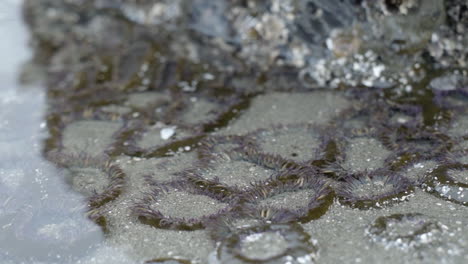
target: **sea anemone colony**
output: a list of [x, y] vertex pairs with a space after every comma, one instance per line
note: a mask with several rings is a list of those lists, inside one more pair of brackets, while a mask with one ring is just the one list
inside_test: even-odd
[[[56, 125], [50, 127], [53, 139], [47, 149], [49, 160], [70, 171], [69, 181], [73, 188], [88, 197], [91, 218], [109, 232], [111, 217], [101, 208], [118, 206], [115, 200], [122, 199], [127, 200], [130, 216], [140, 224], [160, 230], [183, 232], [208, 229], [217, 243], [216, 258], [224, 263], [278, 263], [291, 258], [312, 261], [316, 256], [317, 246], [307, 241], [307, 235], [298, 229], [301, 223], [308, 223], [325, 215], [331, 205], [335, 203], [363, 210], [387, 208], [408, 201], [417, 188], [455, 204], [466, 205], [467, 190], [464, 139], [460, 128], [460, 109], [449, 110], [454, 115], [446, 115], [452, 122], [440, 122], [438, 127], [425, 125], [421, 108], [392, 103], [376, 96], [376, 102], [360, 102], [354, 91], [349, 97], [351, 106], [340, 111], [324, 125], [303, 122], [269, 125], [245, 133], [229, 134], [226, 129], [246, 111], [232, 111], [233, 104], [200, 123], [189, 124], [185, 103], [171, 110], [161, 110], [157, 117], [147, 113], [151, 107], [169, 107], [171, 95], [167, 95], [167, 104], [149, 95], [129, 97], [135, 102], [123, 104], [131, 110], [128, 114], [106, 118], [98, 109], [70, 118], [51, 113], [50, 118]], [[408, 235], [391, 229], [396, 225], [408, 225], [420, 215], [407, 214], [378, 219], [367, 231], [372, 241], [401, 248], [417, 248], [427, 236], [426, 229], [432, 234], [439, 232], [439, 226], [430, 222]], [[133, 182], [142, 177], [143, 188], [136, 190], [116, 165], [122, 157], [139, 160], [145, 166], [154, 170], [129, 171]], [[90, 147], [81, 148], [82, 142], [89, 144], [96, 133], [86, 127], [98, 127], [102, 124], [108, 132], [107, 140]], [[154, 258], [147, 263], [174, 261], [184, 263], [185, 258]], [[247, 221], [255, 224], [233, 227], [235, 221]], [[89, 153], [91, 148], [100, 153], [102, 158], [92, 158]], [[274, 246], [274, 250], [260, 248], [264, 242]], [[172, 168], [160, 169], [158, 164], [169, 163]], [[140, 107], [136, 106], [144, 99], [150, 101]], [[85, 135], [83, 139], [73, 140], [78, 134]], [[78, 155], [68, 154], [81, 150], [83, 154]], [[202, 108], [210, 109], [210, 100]], [[187, 159], [180, 158], [188, 153], [192, 157]], [[172, 117], [165, 119], [166, 114]]]

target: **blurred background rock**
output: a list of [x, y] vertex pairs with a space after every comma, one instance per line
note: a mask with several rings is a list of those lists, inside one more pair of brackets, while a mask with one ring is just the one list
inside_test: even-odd
[[[182, 81], [190, 84], [199, 83], [216, 75], [213, 87], [230, 86], [239, 91], [296, 89], [324, 87], [363, 86], [381, 88], [396, 87], [407, 89], [408, 80], [421, 78], [424, 72], [419, 69], [425, 65], [443, 68], [466, 68], [468, 48], [468, 14], [466, 1], [460, 0], [273, 0], [269, 1], [259, 0], [169, 0], [26, 0], [24, 7], [24, 15], [34, 35], [32, 43], [36, 50], [35, 63], [46, 64], [53, 77], [65, 71], [99, 83], [112, 83], [113, 88], [147, 90], [180, 87]], [[66, 78], [61, 76], [59, 80], [78, 83], [77, 76]], [[155, 73], [163, 78], [154, 79]]]

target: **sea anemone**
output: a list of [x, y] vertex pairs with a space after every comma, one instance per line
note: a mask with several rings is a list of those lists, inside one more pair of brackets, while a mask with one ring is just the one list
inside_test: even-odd
[[252, 188], [252, 186], [264, 183], [270, 180], [270, 178], [274, 171], [243, 159], [227, 156], [218, 156], [216, 160], [212, 159], [207, 166], [194, 167], [183, 172], [181, 174], [191, 181], [199, 184], [202, 183], [207, 186], [218, 187], [218, 188], [222, 187], [233, 193], [238, 193], [246, 190]]
[[454, 145], [454, 146], [450, 152], [445, 155], [440, 157], [439, 160], [445, 164], [453, 164], [457, 163], [464, 164], [468, 164], [468, 145], [465, 143], [468, 143], [468, 139], [466, 142], [465, 140], [462, 142], [458, 142], [458, 144]]
[[413, 185], [415, 186], [419, 186], [425, 182], [430, 178], [429, 175], [431, 173], [440, 166], [440, 162], [436, 159], [431, 159], [427, 160], [418, 160], [411, 162], [407, 163], [402, 167], [398, 169], [398, 173], [399, 173]]
[[67, 169], [70, 173], [72, 185], [75, 188], [79, 191], [88, 196], [88, 203], [91, 210], [98, 208], [109, 202], [115, 200], [122, 193], [125, 182], [125, 175], [121, 168], [104, 155], [95, 157], [84, 153], [71, 154], [58, 152], [54, 151], [47, 154], [48, 159], [59, 166]]
[[202, 187], [212, 192], [225, 193], [238, 193], [250, 188], [253, 185], [268, 181], [273, 171], [267, 167], [264, 167], [247, 159], [242, 149], [247, 149], [250, 143], [248, 138], [241, 136], [210, 136], [203, 139], [198, 146], [197, 151], [199, 159], [194, 165], [178, 174], [198, 186]]
[[362, 209], [366, 209], [374, 207], [379, 208], [385, 205], [389, 205], [393, 203], [405, 200], [406, 195], [413, 189], [409, 181], [403, 177], [389, 170], [382, 169], [377, 171], [352, 174], [344, 178], [344, 182], [341, 182], [337, 187], [335, 191], [337, 195], [345, 204]]
[[151, 191], [147, 192], [142, 199], [136, 202], [132, 209], [133, 212], [143, 224], [147, 224], [158, 228], [184, 230], [194, 230], [206, 227], [206, 223], [211, 220], [221, 216], [227, 213], [233, 209], [235, 202], [235, 198], [212, 193], [183, 181], [177, 181], [164, 184], [159, 184], [152, 186]]
[[454, 165], [446, 167], [445, 176], [446, 174], [446, 179], [438, 177], [440, 178], [438, 179], [444, 183], [451, 183], [455, 184], [460, 187], [467, 188], [468, 188], [468, 164], [457, 164], [459, 165]]
[[[301, 169], [297, 171], [290, 172], [291, 175], [295, 174], [296, 179], [292, 178], [282, 181], [278, 180], [274, 180], [266, 184], [257, 186], [251, 190], [242, 195], [242, 200], [245, 201], [244, 210], [250, 214], [274, 222], [286, 222], [292, 219], [295, 220], [305, 218], [313, 210], [319, 207], [324, 201], [324, 199], [329, 193], [327, 182], [318, 178], [314, 171], [307, 172], [308, 169]], [[285, 173], [279, 178], [287, 179], [287, 177], [283, 177]]]
[[336, 142], [338, 151], [333, 162], [329, 162], [325, 169], [327, 171], [334, 172], [341, 178], [351, 173], [358, 173], [366, 171], [371, 171], [388, 168], [391, 161], [395, 159], [393, 152], [387, 148], [375, 137], [367, 135], [363, 136], [358, 136], [339, 137]]
[[427, 127], [402, 127], [392, 130], [387, 130], [384, 137], [381, 139], [384, 145], [395, 152], [398, 157], [403, 155], [410, 156], [414, 159], [430, 159], [446, 153], [452, 146], [452, 142], [449, 137], [435, 129]]
[[202, 139], [199, 143], [197, 148], [197, 152], [200, 160], [202, 164], [201, 166], [209, 166], [212, 161], [219, 159], [223, 159], [239, 158], [243, 154], [241, 149], [248, 148], [251, 144], [251, 139], [244, 136], [240, 136], [230, 135], [228, 136], [208, 136]]
[[317, 154], [322, 153], [323, 146], [322, 143], [323, 132], [320, 127], [307, 124], [300, 124], [288, 125], [278, 125], [265, 129], [260, 129], [248, 135], [254, 139], [254, 146], [258, 153], [266, 154], [272, 156], [278, 156], [287, 161], [292, 161], [296, 163], [305, 163], [308, 161], [317, 159]]

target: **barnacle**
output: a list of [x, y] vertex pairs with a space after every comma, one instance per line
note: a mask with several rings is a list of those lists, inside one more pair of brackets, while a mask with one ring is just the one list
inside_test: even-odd
[[267, 185], [259, 185], [242, 195], [243, 200], [245, 200], [244, 210], [252, 215], [266, 219], [275, 222], [282, 222], [290, 220], [301, 219], [309, 215], [311, 211], [319, 207], [324, 202], [324, 198], [328, 195], [329, 191], [326, 181], [319, 179], [314, 175], [314, 171], [310, 172], [306, 172], [307, 169], [301, 169], [302, 171], [298, 172], [293, 170], [290, 174], [298, 173], [303, 175], [297, 178], [281, 181], [278, 180], [269, 182]]
[[433, 220], [429, 217], [419, 213], [410, 213], [406, 214], [395, 214], [387, 216], [383, 216], [378, 218], [366, 229], [366, 233], [374, 242], [382, 244], [386, 248], [397, 248], [406, 251], [412, 248], [419, 248], [431, 244], [437, 244], [442, 233], [442, 228], [441, 224]]
[[336, 194], [341, 198], [343, 202], [357, 208], [364, 209], [375, 207], [380, 207], [384, 205], [389, 205], [400, 200], [405, 200], [405, 196], [412, 190], [410, 182], [403, 177], [388, 170], [381, 169], [373, 172], [364, 172], [347, 176], [344, 179], [335, 190]]
[[[430, 33], [434, 31], [444, 20], [444, 8], [443, 3], [437, 0], [416, 1], [412, 0], [382, 0], [378, 1], [364, 1], [369, 17], [370, 23], [378, 25], [373, 28], [374, 32], [373, 36], [378, 38], [386, 48], [398, 53], [409, 52], [414, 52], [421, 49], [426, 45], [430, 38]], [[422, 19], [430, 16], [430, 22], [423, 24]]]
[[224, 226], [230, 231], [226, 232], [224, 237], [220, 237], [216, 258], [222, 263], [312, 263], [317, 256], [317, 247], [310, 242], [310, 236], [305, 232], [299, 224], [293, 223], [291, 224], [261, 224], [236, 227], [237, 226]]
[[132, 208], [133, 212], [143, 224], [147, 224], [159, 228], [185, 230], [192, 230], [204, 228], [209, 220], [216, 218], [232, 210], [235, 198], [209, 192], [201, 188], [194, 186], [189, 183], [180, 181], [163, 184], [157, 184], [151, 187], [151, 191], [147, 192]]
[[296, 26], [298, 29], [299, 36], [312, 45], [319, 45], [324, 42], [329, 32], [336, 28], [343, 28], [355, 22], [357, 15], [361, 10], [355, 2], [351, 1], [334, 1], [311, 0], [307, 1], [300, 2], [300, 11], [296, 22]]

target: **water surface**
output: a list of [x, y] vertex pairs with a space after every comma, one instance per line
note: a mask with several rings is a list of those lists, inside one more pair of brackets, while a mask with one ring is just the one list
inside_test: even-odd
[[46, 108], [45, 89], [40, 83], [26, 85], [20, 83], [19, 79], [23, 66], [32, 54], [28, 46], [28, 34], [21, 17], [21, 0], [3, 0], [0, 4], [0, 55], [2, 59], [0, 63], [0, 217], [0, 263], [74, 263], [92, 250], [92, 246], [103, 239], [101, 230], [85, 217], [83, 198], [74, 192], [64, 183], [61, 172], [41, 156], [41, 141], [47, 136], [44, 118]]

